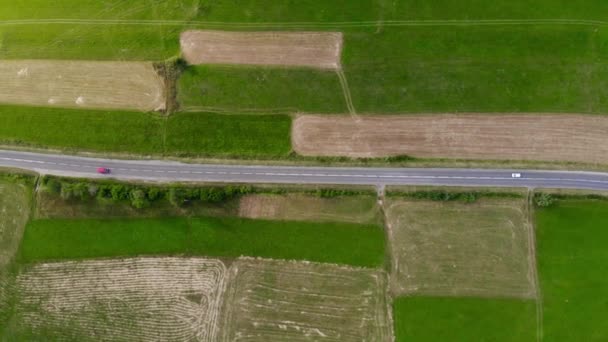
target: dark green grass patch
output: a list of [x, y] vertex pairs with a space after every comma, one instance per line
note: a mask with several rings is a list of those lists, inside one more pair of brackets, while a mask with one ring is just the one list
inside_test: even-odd
[[608, 202], [587, 200], [561, 200], [549, 208], [539, 209], [537, 213], [537, 234], [538, 246], [537, 250], [541, 288], [543, 295], [544, 329], [545, 341], [608, 341], [608, 326], [605, 321], [608, 316], [608, 224]]
[[529, 341], [536, 341], [536, 326], [535, 303], [532, 301], [497, 299], [455, 298], [402, 297], [394, 300], [394, 313], [395, 333], [397, 341], [463, 341], [491, 341], [495, 342], [504, 341], [520, 342]]
[[346, 111], [346, 106], [337, 74], [332, 71], [322, 71], [311, 69], [296, 69], [261, 67], [196, 66], [188, 68], [179, 80], [178, 99], [182, 108], [187, 109], [195, 107], [227, 109], [234, 112], [245, 111], [252, 111], [277, 110], [291, 113], [299, 111], [322, 113], [330, 112], [337, 113], [342, 113]]
[[290, 135], [291, 117], [279, 115], [259, 116], [235, 115], [224, 115], [208, 113], [183, 113], [172, 115], [168, 120], [156, 114], [120, 111], [107, 111], [8, 106], [0, 106], [0, 144], [51, 148], [55, 149], [154, 155], [187, 156], [250, 157], [286, 157], [291, 151]]
[[0, 143], [9, 144], [66, 149], [74, 149], [105, 152], [117, 152], [149, 154], [162, 152], [162, 118], [153, 115], [135, 112], [113, 111], [94, 111], [74, 109], [66, 109], [8, 106], [0, 106]]
[[166, 146], [167, 154], [185, 156], [261, 157], [286, 157], [291, 151], [290, 133], [291, 129], [291, 118], [283, 115], [229, 115], [205, 113], [182, 113], [171, 116], [168, 120]]
[[233, 218], [168, 218], [154, 220], [150, 219], [72, 220], [33, 220], [26, 229], [20, 255], [21, 262], [31, 262], [47, 260], [146, 255], [171, 255], [178, 254], [219, 257], [233, 257], [246, 256], [285, 259], [297, 259], [372, 267], [381, 265], [384, 257], [384, 232], [379, 226], [341, 223], [322, 223], [256, 220]]

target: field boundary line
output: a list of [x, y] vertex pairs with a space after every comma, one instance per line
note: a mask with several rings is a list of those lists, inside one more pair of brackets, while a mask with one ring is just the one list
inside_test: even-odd
[[536, 318], [536, 338], [537, 342], [542, 342], [544, 338], [543, 321], [543, 309], [542, 292], [540, 287], [540, 283], [538, 271], [538, 262], [536, 244], [536, 226], [534, 223], [534, 190], [529, 188], [527, 192], [526, 204], [529, 236], [530, 269], [532, 273], [532, 279], [535, 290]]
[[[1, 20], [0, 25], [4, 26], [13, 25], [65, 24], [88, 25], [156, 25], [201, 27], [230, 28], [310, 28], [345, 28], [368, 27], [378, 27], [379, 21], [355, 21], [333, 22], [261, 22], [257, 23], [237, 22], [173, 20], [149, 20], [127, 19], [20, 19], [18, 20]], [[473, 19], [469, 20], [459, 19], [452, 20], [381, 20], [382, 27], [417, 26], [477, 26], [518, 25], [576, 25], [599, 26], [608, 26], [608, 21], [575, 19]]]
[[259, 108], [224, 108], [218, 107], [196, 106], [182, 106], [182, 110], [176, 113], [184, 113], [205, 112], [218, 114], [231, 115], [280, 115], [278, 114], [288, 115], [299, 112], [298, 108], [293, 107], [277, 108], [269, 109]]
[[347, 107], [348, 113], [355, 117], [357, 116], [357, 114], [353, 103], [351, 94], [347, 79], [342, 68], [336, 70], [341, 86], [343, 94]]

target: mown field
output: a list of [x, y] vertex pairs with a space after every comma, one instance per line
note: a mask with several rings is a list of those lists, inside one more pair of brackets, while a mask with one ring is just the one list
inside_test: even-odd
[[185, 113], [173, 115], [168, 119], [152, 114], [122, 111], [89, 111], [83, 110], [10, 106], [0, 106], [0, 143], [58, 149], [153, 155], [269, 157], [285, 157], [290, 151], [290, 117], [278, 115], [271, 116], [225, 115], [206, 113]]
[[400, 297], [393, 302], [396, 341], [511, 341], [515, 342], [536, 341], [536, 318], [534, 301], [494, 299], [430, 297]]
[[24, 235], [20, 257], [20, 262], [34, 262], [47, 260], [129, 256], [182, 254], [218, 257], [237, 257], [241, 255], [291, 260], [295, 259], [373, 267], [381, 265], [384, 259], [384, 234], [380, 227], [373, 225], [361, 225], [345, 223], [322, 223], [256, 220], [236, 218], [200, 218], [127, 219], [75, 219], [33, 220], [29, 224]]
[[608, 251], [606, 247], [608, 241], [608, 203], [604, 201], [562, 201], [553, 207], [537, 211], [537, 221], [538, 259], [543, 308], [544, 335], [546, 341], [600, 341], [608, 339], [608, 328], [605, 323], [605, 319], [608, 315], [608, 280], [605, 275], [608, 271]]

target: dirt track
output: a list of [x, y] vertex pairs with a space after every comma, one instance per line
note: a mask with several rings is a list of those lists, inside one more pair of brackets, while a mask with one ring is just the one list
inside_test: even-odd
[[161, 110], [165, 108], [164, 85], [162, 80], [156, 73], [151, 63], [133, 62], [54, 61], [49, 60], [17, 60], [13, 61], [0, 61], [0, 103], [41, 106], [112, 109], [126, 109], [146, 111]]
[[334, 32], [243, 32], [209, 31], [192, 30], [183, 32], [180, 39], [181, 47], [184, 58], [191, 64], [237, 64], [291, 66], [300, 66], [327, 69], [338, 69], [340, 65], [342, 42], [342, 34]]
[[608, 117], [592, 115], [558, 114], [503, 114], [499, 115], [469, 114], [435, 114], [429, 115], [373, 116], [363, 117], [304, 115], [294, 120], [292, 132], [292, 143], [295, 151], [301, 155], [316, 156], [378, 157], [396, 155], [407, 155], [417, 157], [442, 158], [564, 161], [594, 163], [608, 163]]

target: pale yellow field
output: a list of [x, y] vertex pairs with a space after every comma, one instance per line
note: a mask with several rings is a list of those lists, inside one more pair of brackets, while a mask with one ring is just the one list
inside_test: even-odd
[[531, 298], [536, 294], [534, 257], [531, 242], [532, 227], [527, 220], [523, 200], [510, 200], [484, 199], [472, 204], [453, 202], [441, 202], [421, 201], [390, 198], [386, 209], [389, 233], [390, 248], [392, 257], [391, 288], [394, 295], [475, 296]]
[[292, 131], [292, 146], [298, 154], [309, 156], [377, 157], [401, 155], [423, 158], [442, 158], [510, 160], [564, 161], [592, 163], [608, 163], [608, 117], [591, 115], [547, 114], [503, 114], [499, 115], [471, 114], [445, 114], [409, 115], [387, 116], [337, 116], [303, 115], [294, 120]]
[[187, 62], [191, 64], [233, 64], [258, 65], [296, 66], [326, 69], [336, 69], [340, 68], [342, 44], [342, 34], [338, 32], [240, 32], [193, 30], [183, 32], [180, 40], [182, 53]]
[[164, 82], [154, 69], [152, 63], [138, 62], [59, 61], [49, 60], [5, 60], [0, 62], [0, 103], [39, 106], [85, 108], [141, 110], [146, 111], [163, 110], [165, 106]]
[[230, 271], [230, 285], [226, 292], [224, 316], [222, 320], [223, 341], [241, 340], [266, 342], [277, 341], [339, 341], [343, 342], [378, 341], [392, 341], [392, 335], [386, 293], [386, 276], [383, 271], [351, 268], [340, 266], [314, 263], [249, 259], [242, 258], [233, 264]]
[[17, 305], [16, 314], [23, 329], [41, 333], [45, 331], [62, 331], [64, 336], [72, 336], [76, 339], [94, 340], [100, 337], [108, 341], [217, 341], [219, 312], [225, 285], [225, 266], [220, 260], [195, 258], [142, 258], [76, 261], [37, 264], [18, 275], [16, 287], [21, 299]]

